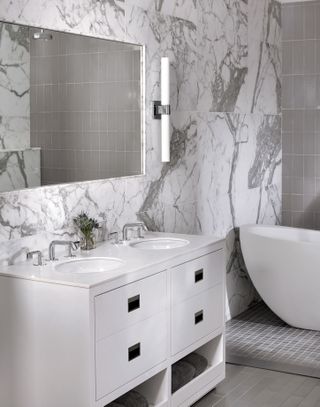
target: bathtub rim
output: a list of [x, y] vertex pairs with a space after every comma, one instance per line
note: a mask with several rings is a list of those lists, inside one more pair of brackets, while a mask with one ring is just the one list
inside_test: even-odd
[[[320, 246], [320, 231], [312, 229], [298, 228], [286, 226], [276, 225], [250, 224], [247, 224], [239, 227], [240, 231], [240, 243], [241, 241], [241, 237], [245, 235], [249, 236], [253, 236], [257, 238], [272, 240], [276, 241], [287, 242], [291, 244], [300, 244], [314, 246]], [[319, 240], [304, 239], [298, 236], [292, 236], [293, 231], [298, 232], [304, 236], [308, 236], [317, 235]], [[260, 229], [261, 230], [273, 230], [276, 232], [273, 234], [266, 234], [256, 232]], [[282, 233], [287, 232], [291, 233], [291, 238], [286, 234]], [[277, 233], [280, 229], [282, 232]]]

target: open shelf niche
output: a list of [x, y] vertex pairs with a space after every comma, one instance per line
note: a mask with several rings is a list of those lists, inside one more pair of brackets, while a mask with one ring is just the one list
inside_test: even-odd
[[190, 353], [196, 353], [206, 358], [208, 364], [207, 369], [172, 394], [172, 398], [171, 405], [174, 406], [183, 405], [184, 401], [194, 398], [195, 401], [199, 399], [198, 394], [207, 388], [208, 393], [214, 386], [215, 380], [218, 384], [220, 380], [220, 376], [224, 374], [224, 366], [225, 354], [223, 334], [220, 335]]
[[[168, 406], [168, 402], [169, 394], [168, 390], [169, 384], [169, 370], [165, 369], [136, 387], [132, 390], [136, 391], [146, 398], [149, 407], [163, 407]], [[112, 406], [114, 404], [110, 403], [106, 407]], [[117, 403], [117, 400], [113, 401]]]

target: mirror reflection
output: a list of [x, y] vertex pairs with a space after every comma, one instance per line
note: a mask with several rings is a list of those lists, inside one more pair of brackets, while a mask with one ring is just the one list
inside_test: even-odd
[[0, 192], [37, 186], [142, 174], [142, 87], [141, 83], [142, 53], [140, 46], [60, 32], [38, 29], [0, 22]]

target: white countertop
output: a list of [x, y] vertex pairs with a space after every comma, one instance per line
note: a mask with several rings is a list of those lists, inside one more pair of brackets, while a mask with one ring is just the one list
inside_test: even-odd
[[[88, 289], [92, 287], [128, 276], [133, 278], [126, 278], [126, 284], [135, 278], [144, 278], [143, 272], [150, 274], [166, 269], [170, 264], [176, 260], [181, 262], [190, 260], [195, 257], [195, 252], [208, 249], [217, 250], [223, 247], [224, 239], [206, 236], [159, 233], [152, 233], [148, 232], [144, 238], [154, 238], [163, 237], [178, 238], [188, 240], [189, 244], [180, 248], [160, 250], [148, 250], [131, 247], [129, 244], [122, 244], [116, 245], [106, 242], [99, 243], [97, 248], [86, 252], [82, 251], [77, 253], [77, 258], [104, 257], [109, 257], [121, 259], [124, 263], [119, 267], [108, 272], [79, 274], [77, 273], [64, 273], [56, 270], [55, 265], [71, 260], [63, 257], [57, 262], [46, 262], [47, 264], [43, 266], [34, 266], [31, 260], [15, 265], [0, 267], [0, 276], [18, 278], [32, 280], [40, 282], [67, 285]], [[137, 240], [131, 240], [130, 243], [139, 241]]]

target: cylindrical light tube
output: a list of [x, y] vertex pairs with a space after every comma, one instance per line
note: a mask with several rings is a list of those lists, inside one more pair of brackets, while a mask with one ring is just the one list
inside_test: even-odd
[[[168, 57], [162, 57], [161, 60], [161, 106], [170, 106], [170, 63]], [[161, 119], [161, 162], [169, 162], [170, 160], [170, 114], [162, 114]]]

